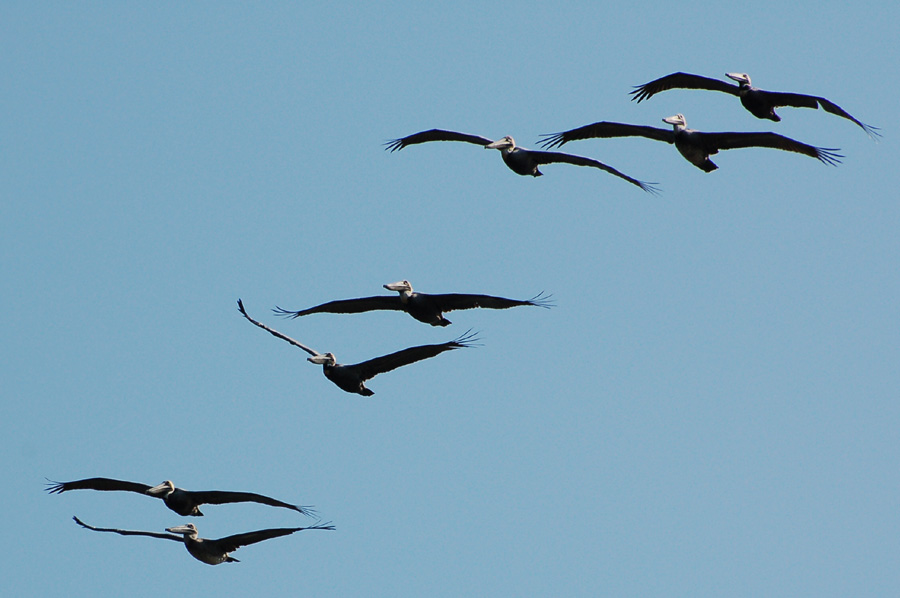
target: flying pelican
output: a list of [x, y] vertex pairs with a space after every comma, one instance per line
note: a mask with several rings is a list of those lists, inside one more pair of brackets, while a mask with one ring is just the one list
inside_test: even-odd
[[486, 295], [466, 294], [428, 294], [414, 292], [409, 281], [403, 280], [398, 282], [382, 285], [385, 289], [398, 292], [399, 296], [377, 296], [333, 301], [300, 311], [289, 311], [276, 306], [275, 313], [282, 316], [294, 318], [315, 313], [357, 313], [376, 310], [392, 310], [405, 311], [418, 321], [437, 326], [446, 326], [452, 323], [442, 316], [442, 312], [477, 308], [502, 309], [525, 305], [538, 306], [548, 308], [553, 304], [542, 293], [528, 300], [518, 300]]
[[648, 192], [657, 193], [658, 189], [654, 185], [634, 179], [605, 164], [590, 158], [555, 152], [528, 150], [517, 146], [512, 136], [506, 136], [496, 142], [480, 136], [444, 130], [433, 129], [386, 142], [386, 149], [392, 152], [402, 149], [410, 145], [434, 141], [460, 141], [482, 146], [486, 149], [496, 149], [500, 151], [503, 160], [510, 169], [520, 175], [543, 176], [538, 168], [541, 164], [564, 163], [598, 168], [625, 180]]
[[638, 103], [658, 93], [674, 88], [701, 89], [725, 92], [739, 97], [743, 106], [757, 118], [778, 122], [782, 119], [774, 112], [777, 107], [792, 107], [817, 109], [820, 105], [825, 111], [852, 121], [860, 127], [873, 139], [880, 135], [877, 128], [866, 124], [858, 120], [837, 105], [822, 97], [793, 93], [766, 91], [752, 86], [750, 77], [745, 73], [726, 73], [727, 77], [739, 83], [734, 85], [724, 81], [681, 72], [677, 72], [636, 87], [631, 93]]
[[570, 141], [589, 138], [603, 138], [633, 136], [639, 136], [674, 144], [680, 153], [690, 162], [707, 173], [719, 168], [708, 158], [720, 150], [750, 147], [765, 147], [800, 153], [816, 158], [826, 164], [835, 165], [843, 158], [832, 149], [815, 147], [772, 132], [731, 132], [709, 133], [686, 128], [686, 120], [682, 114], [678, 114], [661, 120], [673, 126], [673, 130], [611, 122], [598, 122], [571, 130], [546, 136], [541, 142], [545, 147], [559, 147]]
[[62, 493], [68, 491], [85, 489], [103, 491], [128, 491], [162, 499], [167, 507], [181, 516], [203, 516], [199, 509], [200, 504], [223, 504], [241, 502], [254, 502], [276, 507], [287, 508], [308, 516], [313, 516], [315, 512], [311, 507], [297, 506], [279, 501], [259, 494], [243, 492], [219, 491], [190, 491], [175, 487], [172, 481], [167, 480], [154, 487], [144, 484], [105, 478], [90, 478], [68, 482], [58, 482], [50, 481], [46, 490], [50, 493]]
[[166, 528], [167, 533], [125, 530], [109, 528], [101, 528], [90, 526], [76, 517], [72, 517], [78, 525], [93, 531], [116, 533], [122, 535], [138, 535], [183, 542], [187, 550], [194, 558], [210, 565], [215, 565], [225, 562], [240, 562], [227, 553], [237, 550], [240, 547], [249, 545], [273, 538], [289, 535], [299, 531], [310, 530], [336, 530], [332, 524], [319, 524], [307, 527], [267, 529], [238, 534], [218, 539], [208, 539], [200, 538], [196, 527], [192, 523]]
[[478, 340], [469, 331], [454, 340], [440, 344], [426, 345], [412, 347], [390, 354], [352, 365], [337, 364], [334, 354], [330, 353], [321, 354], [291, 338], [255, 320], [248, 315], [240, 298], [238, 304], [239, 311], [250, 322], [277, 337], [309, 353], [312, 357], [308, 358], [309, 362], [322, 365], [324, 375], [332, 382], [346, 392], [369, 396], [375, 394], [363, 384], [375, 376], [418, 361], [433, 357], [445, 351], [472, 346]]

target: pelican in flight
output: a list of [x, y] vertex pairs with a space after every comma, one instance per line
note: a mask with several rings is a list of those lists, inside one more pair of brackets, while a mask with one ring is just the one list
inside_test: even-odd
[[289, 535], [299, 531], [312, 530], [336, 530], [332, 524], [319, 524], [307, 527], [267, 529], [238, 534], [218, 539], [208, 539], [200, 538], [196, 526], [192, 523], [166, 528], [167, 533], [125, 530], [109, 528], [100, 528], [88, 525], [76, 517], [72, 517], [78, 525], [90, 530], [101, 532], [109, 532], [125, 535], [145, 536], [182, 542], [190, 554], [199, 561], [211, 565], [216, 565], [226, 562], [240, 562], [228, 554], [242, 547], [273, 538]]
[[659, 190], [652, 184], [643, 182], [630, 177], [609, 166], [590, 158], [555, 152], [529, 150], [519, 147], [511, 136], [506, 136], [496, 142], [484, 137], [445, 130], [433, 129], [386, 142], [386, 149], [392, 152], [402, 149], [410, 145], [434, 141], [460, 141], [482, 146], [486, 149], [496, 149], [500, 151], [503, 161], [514, 172], [520, 175], [542, 176], [538, 166], [553, 163], [564, 163], [598, 168], [623, 179], [647, 192], [655, 193]]
[[287, 508], [308, 516], [313, 516], [315, 512], [311, 507], [297, 506], [279, 501], [259, 494], [244, 492], [218, 491], [190, 491], [175, 487], [172, 481], [167, 480], [154, 487], [144, 484], [105, 478], [91, 478], [68, 482], [50, 482], [46, 490], [50, 493], [62, 493], [67, 491], [84, 489], [102, 491], [128, 491], [162, 499], [169, 509], [182, 516], [203, 516], [199, 509], [200, 504], [222, 504], [242, 502], [254, 502], [275, 507]]
[[417, 320], [435, 326], [446, 326], [452, 323], [442, 315], [447, 311], [478, 308], [503, 309], [526, 305], [548, 308], [552, 306], [550, 298], [540, 294], [527, 300], [520, 300], [477, 294], [428, 294], [415, 292], [409, 281], [403, 280], [398, 282], [382, 285], [386, 289], [400, 294], [396, 296], [378, 296], [332, 301], [300, 311], [289, 311], [276, 306], [275, 313], [282, 316], [294, 318], [315, 313], [357, 313], [376, 310], [391, 310], [404, 311]]
[[603, 138], [633, 136], [638, 136], [674, 144], [683, 157], [696, 166], [706, 172], [710, 172], [718, 168], [708, 157], [722, 150], [751, 147], [765, 147], [800, 153], [817, 159], [826, 164], [836, 165], [842, 156], [833, 149], [815, 147], [772, 132], [702, 132], [687, 128], [685, 116], [678, 114], [661, 120], [673, 126], [671, 130], [652, 127], [609, 122], [598, 122], [571, 130], [546, 136], [541, 142], [545, 147], [559, 147], [570, 141], [591, 138]]
[[305, 351], [311, 355], [307, 360], [312, 363], [322, 365], [324, 375], [332, 382], [346, 392], [369, 396], [375, 394], [363, 384], [375, 376], [418, 361], [433, 357], [445, 351], [461, 348], [471, 347], [477, 340], [469, 331], [454, 340], [439, 344], [416, 346], [353, 365], [338, 364], [333, 353], [322, 354], [275, 330], [255, 320], [248, 315], [240, 298], [238, 304], [239, 311], [248, 321], [275, 336]]
[[850, 120], [860, 127], [873, 139], [880, 135], [877, 128], [863, 123], [832, 102], [822, 97], [796, 93], [774, 92], [766, 91], [752, 86], [750, 77], [745, 73], [726, 73], [727, 77], [737, 82], [738, 85], [715, 79], [681, 72], [677, 72], [637, 87], [631, 92], [633, 100], [640, 102], [658, 93], [674, 88], [701, 89], [725, 92], [740, 98], [741, 103], [751, 114], [760, 119], [767, 119], [778, 122], [782, 119], [775, 112], [776, 107], [792, 107], [817, 109], [820, 105], [825, 111]]

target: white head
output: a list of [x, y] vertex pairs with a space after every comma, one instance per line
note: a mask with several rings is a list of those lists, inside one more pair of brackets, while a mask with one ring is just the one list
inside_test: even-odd
[[324, 365], [330, 365], [332, 366], [336, 364], [336, 360], [334, 354], [329, 352], [330, 353], [321, 354], [308, 358], [308, 361], [315, 364]]
[[749, 75], [745, 73], [726, 73], [726, 76], [737, 82], [742, 86], [751, 86], [751, 81]]
[[493, 142], [485, 146], [485, 149], [512, 150], [516, 148], [516, 145], [514, 140], [511, 136], [507, 135], [501, 139]]
[[402, 294], [411, 294], [413, 290], [411, 283], [407, 280], [400, 281], [383, 285], [385, 289], [398, 292]]
[[686, 120], [683, 114], [678, 114], [662, 119], [664, 123], [670, 124], [674, 126], [676, 130], [679, 128], [686, 128]]
[[165, 497], [171, 494], [175, 490], [175, 486], [173, 482], [169, 480], [167, 480], [154, 487], [147, 490], [147, 493], [156, 496], [160, 496]]

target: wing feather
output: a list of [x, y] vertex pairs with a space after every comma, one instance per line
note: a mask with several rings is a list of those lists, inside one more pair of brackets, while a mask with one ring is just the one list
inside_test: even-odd
[[348, 314], [359, 313], [376, 310], [403, 310], [403, 305], [398, 294], [394, 296], [378, 296], [331, 301], [314, 307], [298, 311], [291, 311], [283, 309], [277, 306], [273, 311], [280, 316], [293, 318], [316, 313], [333, 313]]
[[316, 351], [281, 333], [255, 320], [248, 315], [244, 307], [241, 298], [238, 301], [238, 307], [240, 312], [247, 320], [278, 338], [282, 339], [314, 356], [320, 355]]
[[409, 364], [436, 356], [445, 351], [472, 346], [477, 340], [472, 332], [468, 331], [456, 339], [445, 343], [411, 347], [397, 352], [345, 367], [354, 369], [363, 381], [368, 380], [379, 374], [384, 373]]
[[88, 525], [73, 515], [74, 521], [79, 525], [89, 530], [101, 532], [109, 532], [127, 536], [145, 536], [176, 541], [183, 542], [183, 536], [165, 533], [126, 530], [110, 528], [100, 528]]
[[772, 132], [724, 132], [722, 133], [698, 133], [707, 149], [725, 150], [730, 149], [752, 147], [765, 147], [800, 153], [817, 159], [829, 165], [837, 165], [843, 156], [837, 153], [835, 148], [823, 148], [812, 146]]
[[601, 121], [564, 132], [547, 135], [539, 142], [546, 149], [559, 147], [571, 141], [592, 138], [611, 138], [616, 137], [639, 136], [674, 144], [674, 131], [647, 126]]
[[438, 129], [432, 129], [407, 136], [402, 138], [391, 140], [385, 143], [386, 149], [392, 152], [400, 150], [409, 145], [435, 141], [457, 141], [470, 143], [483, 146], [490, 144], [492, 140], [480, 136], [450, 131]]
[[636, 87], [631, 93], [633, 100], [639, 103], [651, 97], [656, 94], [673, 88], [702, 89], [725, 92], [735, 96], [739, 96], [739, 86], [720, 80], [682, 72], [677, 72]]
[[99, 477], [68, 482], [57, 482], [49, 480], [46, 491], [50, 493], [60, 493], [73, 490], [87, 489], [101, 491], [128, 491], [143, 494], [152, 487], [144, 484]]

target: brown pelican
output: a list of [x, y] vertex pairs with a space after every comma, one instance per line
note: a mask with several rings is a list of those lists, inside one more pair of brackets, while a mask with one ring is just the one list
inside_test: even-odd
[[866, 124], [858, 120], [837, 105], [822, 97], [794, 93], [772, 92], [752, 87], [750, 76], [745, 73], [726, 73], [726, 76], [739, 83], [734, 85], [724, 81], [681, 72], [677, 72], [636, 87], [634, 91], [630, 92], [638, 103], [658, 93], [675, 88], [702, 89], [725, 92], [739, 97], [743, 106], [758, 119], [767, 119], [778, 122], [782, 119], [774, 112], [777, 107], [802, 107], [816, 109], [820, 106], [827, 112], [840, 116], [853, 122], [860, 127], [874, 140], [879, 135], [878, 128]]
[[279, 315], [293, 318], [316, 313], [357, 313], [376, 310], [392, 310], [405, 311], [418, 321], [437, 326], [446, 326], [452, 323], [442, 316], [442, 312], [478, 308], [501, 309], [527, 305], [549, 308], [553, 304], [542, 293], [528, 300], [518, 300], [486, 295], [466, 294], [428, 294], [414, 292], [409, 281], [403, 280], [398, 282], [382, 285], [385, 289], [398, 292], [399, 296], [377, 296], [333, 301], [300, 311], [289, 311], [276, 306], [274, 311]]
[[469, 331], [452, 341], [439, 344], [416, 346], [353, 365], [337, 364], [334, 354], [330, 353], [321, 354], [291, 338], [255, 320], [248, 315], [240, 298], [237, 305], [241, 313], [248, 321], [277, 337], [309, 353], [313, 357], [307, 358], [311, 363], [323, 365], [323, 374], [337, 386], [346, 392], [369, 396], [375, 394], [363, 384], [375, 376], [418, 361], [433, 357], [445, 351], [472, 346], [478, 340]]
[[174, 527], [166, 528], [167, 533], [125, 530], [117, 529], [92, 527], [73, 516], [74, 521], [81, 526], [92, 531], [116, 533], [122, 535], [132, 535], [145, 536], [182, 542], [193, 557], [207, 564], [216, 565], [225, 562], [240, 562], [228, 554], [238, 548], [273, 538], [289, 535], [299, 531], [312, 530], [335, 530], [334, 526], [330, 524], [319, 524], [307, 527], [267, 529], [238, 534], [218, 539], [208, 539], [200, 538], [196, 527], [191, 523]]
[[182, 516], [203, 516], [199, 509], [200, 504], [223, 504], [241, 502], [254, 502], [276, 507], [291, 509], [308, 516], [314, 516], [314, 511], [311, 507], [297, 506], [279, 501], [259, 494], [243, 492], [219, 491], [190, 491], [175, 487], [172, 481], [167, 480], [154, 487], [144, 484], [105, 478], [91, 478], [68, 482], [50, 482], [46, 490], [50, 493], [62, 493], [68, 491], [85, 489], [103, 491], [128, 491], [162, 499], [168, 508]]
[[673, 130], [611, 122], [598, 122], [575, 129], [555, 134], [545, 136], [541, 143], [546, 147], [559, 147], [570, 141], [589, 138], [603, 138], [633, 136], [639, 136], [674, 144], [680, 153], [690, 162], [707, 173], [718, 168], [708, 157], [722, 150], [750, 147], [765, 147], [795, 152], [816, 158], [826, 164], [834, 165], [840, 162], [841, 155], [837, 154], [834, 149], [814, 147], [781, 135], [769, 132], [728, 132], [708, 133], [686, 128], [686, 121], [682, 113], [662, 119], [664, 123], [673, 125]]
[[479, 136], [437, 129], [433, 129], [386, 142], [386, 149], [392, 152], [402, 149], [410, 145], [434, 141], [460, 141], [482, 146], [486, 149], [500, 149], [502, 159], [511, 170], [520, 175], [543, 176], [538, 168], [541, 164], [564, 163], [598, 168], [625, 180], [648, 192], [655, 193], [659, 191], [651, 184], [634, 179], [594, 159], [562, 153], [528, 150], [517, 146], [510, 135], [496, 141]]

